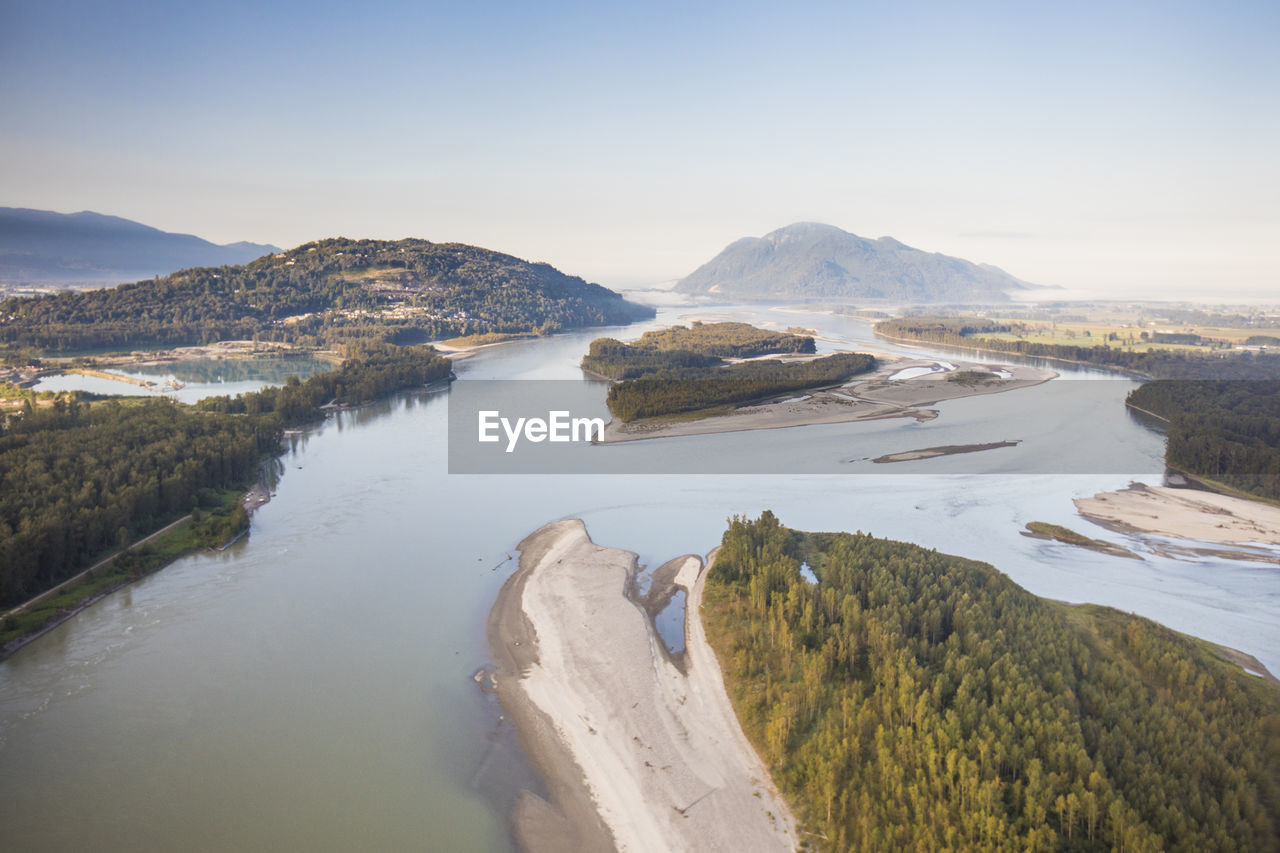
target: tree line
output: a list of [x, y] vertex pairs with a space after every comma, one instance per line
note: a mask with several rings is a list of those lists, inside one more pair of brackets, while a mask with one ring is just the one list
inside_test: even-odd
[[1227, 381], [1153, 380], [1132, 391], [1126, 399], [1129, 404], [1169, 420], [1166, 448], [1166, 462], [1172, 468], [1220, 482], [1258, 497], [1280, 499], [1280, 380]]
[[875, 328], [878, 333], [891, 337], [935, 343], [953, 347], [976, 349], [1035, 358], [1057, 359], [1128, 371], [1156, 378], [1212, 379], [1266, 379], [1280, 376], [1280, 354], [1212, 351], [1202, 352], [1162, 350], [1153, 347], [1143, 352], [1102, 345], [1078, 346], [983, 337], [987, 334], [1012, 332], [1012, 326], [987, 319], [915, 317], [905, 317], [881, 321]]
[[26, 398], [20, 411], [0, 419], [0, 607], [11, 606], [63, 581], [125, 544], [216, 500], [213, 491], [246, 488], [257, 476], [262, 460], [280, 451], [281, 429], [321, 418], [326, 403], [359, 404], [399, 390], [450, 378], [450, 362], [429, 348], [367, 343], [351, 345], [347, 359], [338, 369], [300, 381], [294, 376], [283, 386], [231, 397], [217, 397], [187, 407], [167, 399], [125, 399], [89, 400], [87, 395], [63, 395], [45, 407], [34, 393]]
[[720, 367], [665, 369], [616, 383], [608, 391], [606, 402], [613, 415], [623, 421], [703, 410], [758, 401], [774, 396], [838, 384], [876, 367], [875, 357], [860, 353], [842, 353], [802, 362], [752, 361]]
[[[797, 813], [812, 848], [827, 850], [1253, 850], [1276, 849], [1280, 833], [1280, 690], [1219, 660], [1202, 644], [1145, 619], [1098, 606], [1071, 606], [1036, 598], [988, 565], [862, 534], [808, 534], [787, 530], [767, 510], [758, 520], [732, 519], [706, 583], [702, 612], [739, 718]], [[811, 585], [800, 574], [806, 561], [819, 581]]]
[[616, 380], [636, 378], [645, 374], [670, 369], [714, 367], [723, 364], [726, 358], [748, 358], [776, 354], [811, 354], [816, 351], [813, 337], [783, 332], [774, 332], [737, 322], [705, 323], [695, 322], [689, 327], [677, 325], [666, 329], [648, 331], [635, 341], [628, 343], [609, 338], [593, 340], [580, 365], [586, 370]]

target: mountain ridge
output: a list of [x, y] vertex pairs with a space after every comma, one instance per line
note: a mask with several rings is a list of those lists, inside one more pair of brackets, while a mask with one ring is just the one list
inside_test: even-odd
[[105, 288], [0, 300], [0, 344], [54, 351], [193, 345], [218, 340], [255, 338], [316, 344], [370, 337], [404, 343], [478, 334], [546, 333], [562, 329], [621, 324], [652, 317], [654, 311], [604, 287], [564, 273], [544, 262], [529, 262], [505, 253], [459, 243], [435, 243], [422, 239], [386, 240], [327, 238], [233, 266], [187, 268], [165, 276]]
[[830, 299], [837, 298], [896, 299], [918, 302], [1007, 301], [1008, 292], [1038, 287], [1013, 276], [998, 267], [917, 249], [886, 235], [872, 240], [824, 223], [797, 222], [759, 237], [739, 238], [676, 285], [676, 292], [754, 299]]
[[168, 232], [127, 218], [90, 211], [66, 213], [28, 208], [0, 207], [0, 282], [24, 284], [85, 285], [113, 284], [164, 275], [186, 268], [244, 264], [260, 256], [281, 251], [277, 246], [241, 241], [220, 245], [191, 234]]

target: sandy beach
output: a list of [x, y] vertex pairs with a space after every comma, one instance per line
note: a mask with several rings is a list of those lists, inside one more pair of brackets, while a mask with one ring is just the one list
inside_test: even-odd
[[[643, 419], [625, 423], [615, 418], [606, 426], [602, 444], [678, 436], [791, 427], [901, 417], [930, 420], [939, 413], [927, 407], [945, 400], [1010, 391], [1041, 384], [1057, 376], [1056, 372], [1028, 366], [993, 366], [975, 363], [897, 358], [890, 362], [877, 355], [881, 363], [875, 372], [855, 379], [842, 387], [792, 395], [782, 400], [739, 407], [728, 412], [704, 417], [678, 416]], [[953, 381], [947, 377], [964, 372], [982, 377], [974, 381]]]
[[1254, 543], [1280, 546], [1280, 507], [1242, 498], [1199, 490], [1132, 483], [1127, 489], [1099, 494], [1073, 501], [1080, 514], [1103, 525], [1128, 533], [1148, 533], [1218, 543]]
[[499, 699], [515, 721], [525, 748], [547, 782], [550, 803], [527, 791], [516, 805], [516, 837], [525, 851], [763, 851], [796, 849], [799, 840], [793, 819], [739, 726], [725, 691], [719, 666], [697, 619], [704, 574], [702, 559], [691, 555], [669, 563], [675, 585], [687, 591], [686, 649], [680, 661], [672, 660], [643, 607], [627, 595], [637, 566], [635, 554], [593, 544], [580, 520], [549, 523], [522, 541], [520, 567], [503, 588], [489, 618], [489, 639], [497, 665], [496, 682]]

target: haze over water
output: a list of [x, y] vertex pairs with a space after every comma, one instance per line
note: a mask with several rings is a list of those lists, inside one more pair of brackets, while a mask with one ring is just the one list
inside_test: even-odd
[[[0, 664], [0, 820], [7, 848], [17, 850], [435, 849], [510, 850], [506, 813], [516, 789], [533, 781], [497, 705], [470, 678], [489, 658], [483, 624], [497, 589], [514, 568], [515, 543], [548, 520], [580, 516], [598, 543], [635, 550], [650, 568], [684, 552], [705, 553], [717, 544], [727, 517], [769, 509], [796, 528], [861, 530], [988, 561], [1034, 593], [1053, 598], [1109, 604], [1256, 655], [1273, 670], [1280, 666], [1280, 580], [1273, 567], [1217, 560], [1181, 562], [1143, 551], [1144, 561], [1127, 560], [1019, 535], [1028, 520], [1059, 523], [1112, 542], [1134, 543], [1077, 518], [1070, 498], [1125, 486], [1135, 474], [1156, 483], [1162, 470], [1163, 438], [1123, 411], [1128, 381], [1114, 378], [1114, 419], [1106, 423], [1123, 463], [1098, 474], [1057, 474], [929, 475], [929, 463], [864, 475], [447, 475], [447, 391], [409, 395], [334, 417], [292, 444], [273, 501], [256, 512], [250, 537], [223, 553], [190, 556], [99, 603]], [[818, 454], [871, 444], [898, 449], [1016, 437], [1033, 446], [1036, 428], [1074, 404], [1073, 394], [1044, 392], [1036, 389], [942, 403], [935, 421], [895, 420], [651, 442], [586, 450], [696, 459], [728, 446], [733, 454]], [[631, 339], [650, 326], [573, 333], [485, 350], [456, 366], [461, 382], [477, 379], [582, 379], [577, 363], [590, 340], [606, 333]], [[732, 309], [743, 318], [810, 326], [838, 340], [873, 341], [866, 324], [852, 319]], [[656, 323], [677, 322], [689, 309], [671, 308]], [[1042, 406], [1016, 421], [1020, 398]]]

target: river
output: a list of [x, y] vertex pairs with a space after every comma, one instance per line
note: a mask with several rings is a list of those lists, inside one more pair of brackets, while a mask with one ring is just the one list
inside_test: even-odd
[[[1112, 447], [1104, 463], [1083, 473], [1057, 473], [1042, 464], [1047, 452], [1088, 442], [1055, 425], [1079, 421], [1078, 400], [1048, 386], [940, 404], [934, 421], [897, 420], [632, 443], [581, 452], [637, 454], [662, 465], [781, 455], [790, 464], [821, 456], [816, 472], [780, 474], [450, 475], [447, 445], [449, 390], [415, 393], [338, 415], [291, 442], [274, 498], [255, 513], [250, 535], [224, 553], [192, 555], [102, 601], [0, 663], [0, 837], [10, 850], [511, 850], [506, 812], [517, 789], [536, 783], [495, 700], [479, 690], [471, 675], [489, 660], [483, 621], [523, 536], [552, 518], [581, 517], [597, 542], [636, 551], [647, 566], [715, 546], [728, 516], [772, 509], [790, 527], [865, 531], [991, 562], [1035, 594], [1108, 604], [1249, 652], [1280, 672], [1280, 575], [1273, 566], [1209, 559], [1187, 563], [1143, 551], [1144, 561], [1121, 559], [1019, 535], [1028, 520], [1060, 523], [1107, 541], [1135, 544], [1076, 517], [1070, 498], [1160, 477], [1163, 438], [1121, 405], [1131, 381], [1061, 368], [1065, 379], [1098, 378], [1114, 406], [1091, 415]], [[458, 363], [459, 384], [479, 379], [585, 380], [576, 365], [591, 339], [605, 333], [634, 338], [649, 325], [588, 331], [492, 347]], [[1024, 440], [999, 462], [990, 474], [945, 473], [952, 457], [843, 474], [852, 455], [1011, 438]], [[656, 324], [715, 314], [821, 329], [827, 349], [852, 343], [901, 350], [873, 337], [864, 320], [746, 308], [701, 311], [667, 307]], [[1018, 395], [1037, 395], [1035, 406], [1017, 406]]]

